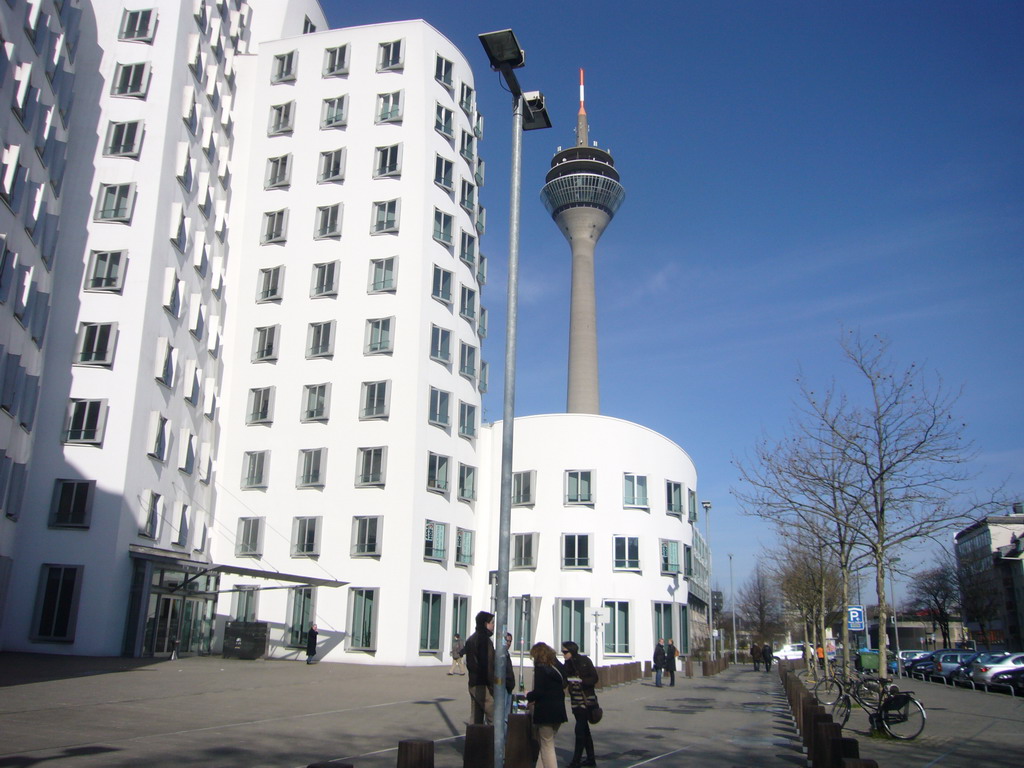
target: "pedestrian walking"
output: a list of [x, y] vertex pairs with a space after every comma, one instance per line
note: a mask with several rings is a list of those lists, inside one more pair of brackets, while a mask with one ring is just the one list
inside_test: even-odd
[[450, 653], [452, 660], [452, 664], [447, 675], [466, 675], [463, 659], [464, 644], [460, 638], [459, 633], [455, 633], [452, 640]]
[[541, 747], [535, 768], [558, 768], [555, 749], [555, 736], [561, 724], [568, 721], [564, 704], [564, 688], [565, 682], [558, 668], [558, 660], [553, 648], [542, 642], [538, 642], [529, 651], [534, 663], [534, 680], [533, 689], [527, 693], [527, 700], [530, 704], [534, 733]]
[[494, 614], [481, 610], [475, 617], [475, 632], [467, 639], [463, 649], [468, 673], [467, 680], [471, 706], [471, 719], [473, 724], [493, 724], [494, 704], [493, 692], [495, 649], [491, 639], [494, 627]]
[[765, 644], [762, 649], [762, 659], [764, 663], [766, 673], [770, 672], [773, 660], [772, 648], [770, 644], [766, 643]]
[[[572, 712], [575, 719], [575, 741], [573, 758], [567, 768], [581, 768], [581, 766], [596, 766], [596, 761], [592, 736], [590, 730], [590, 708], [587, 700], [596, 701], [595, 687], [599, 679], [598, 674], [591, 660], [587, 656], [579, 654], [579, 646], [575, 642], [567, 641], [562, 643], [563, 665], [563, 673], [568, 685]], [[585, 760], [581, 759], [585, 751], [587, 756]]]
[[655, 683], [656, 687], [662, 687], [662, 683], [663, 671], [665, 666], [666, 656], [663, 639], [659, 638], [654, 650], [652, 664], [655, 675]]
[[516, 682], [514, 669], [510, 655], [510, 651], [513, 641], [512, 633], [506, 632], [504, 645], [505, 665], [505, 685], [507, 693], [505, 713], [507, 717], [511, 713], [513, 702], [513, 693], [515, 689]]
[[750, 647], [750, 654], [752, 659], [754, 671], [759, 671], [762, 654], [762, 650], [760, 645], [756, 643], [752, 643]]
[[816, 652], [818, 663], [820, 669], [824, 669], [825, 665], [825, 651], [822, 645], [819, 643], [816, 648]]
[[675, 686], [676, 660], [679, 654], [672, 638], [670, 638], [665, 649], [665, 667], [669, 677], [669, 686]]
[[312, 624], [307, 632], [307, 637], [306, 652], [307, 658], [305, 663], [313, 665], [317, 650], [316, 648], [318, 633], [318, 628], [316, 624]]

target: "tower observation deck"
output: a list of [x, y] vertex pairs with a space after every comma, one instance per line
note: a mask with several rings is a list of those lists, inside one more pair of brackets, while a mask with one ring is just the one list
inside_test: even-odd
[[542, 202], [570, 244], [572, 253], [572, 283], [570, 319], [567, 410], [571, 413], [599, 413], [599, 402], [594, 255], [597, 241], [625, 198], [625, 193], [610, 153], [595, 146], [588, 146], [588, 120], [584, 105], [583, 69], [580, 69], [580, 105], [577, 124], [577, 141], [575, 146], [557, 152], [552, 160], [541, 195]]

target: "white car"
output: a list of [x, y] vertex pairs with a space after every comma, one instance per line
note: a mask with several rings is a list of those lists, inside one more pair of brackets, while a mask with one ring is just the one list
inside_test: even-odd
[[981, 657], [972, 664], [971, 679], [976, 683], [990, 683], [994, 674], [1024, 667], [1024, 653], [1013, 653], [1000, 656], [994, 654]]
[[787, 644], [778, 650], [773, 652], [773, 657], [776, 661], [787, 660], [804, 660], [804, 643], [796, 643], [794, 644]]

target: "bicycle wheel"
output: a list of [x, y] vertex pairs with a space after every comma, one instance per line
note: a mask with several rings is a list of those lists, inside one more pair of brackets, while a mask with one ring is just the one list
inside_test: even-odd
[[841, 693], [832, 706], [831, 714], [833, 721], [842, 727], [844, 727], [848, 720], [850, 715], [852, 704], [850, 695], [845, 693]]
[[826, 677], [816, 683], [812, 690], [813, 695], [817, 698], [820, 704], [824, 706], [833, 705], [844, 692], [842, 684], [834, 677]]
[[881, 722], [886, 732], [895, 739], [908, 740], [916, 738], [924, 729], [926, 721], [926, 713], [922, 705], [910, 695], [905, 693], [900, 693], [886, 699], [883, 705], [881, 713]]

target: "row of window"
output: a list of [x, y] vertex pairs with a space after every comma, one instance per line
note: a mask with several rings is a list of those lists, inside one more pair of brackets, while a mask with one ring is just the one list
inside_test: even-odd
[[[563, 488], [564, 488], [563, 503], [567, 505], [592, 505], [596, 503], [595, 484], [596, 473], [592, 470], [565, 470]], [[666, 513], [680, 518], [683, 513], [683, 491], [686, 490], [688, 520], [693, 523], [697, 518], [697, 499], [695, 490], [687, 489], [679, 482], [667, 480], [665, 486]], [[628, 472], [623, 474], [622, 489], [622, 505], [628, 508], [650, 509], [651, 505], [648, 495], [648, 476]], [[536, 490], [536, 470], [513, 472], [512, 505], [517, 506], [531, 506], [537, 503]]]
[[40, 289], [39, 280], [34, 279], [38, 268], [7, 247], [4, 235], [0, 232], [0, 305], [11, 303], [13, 317], [26, 330], [36, 347], [41, 348], [46, 333], [51, 305], [50, 294]]
[[[61, 436], [62, 442], [69, 445], [81, 445], [101, 447], [104, 439], [109, 407], [107, 399], [94, 399], [72, 398], [68, 404]], [[218, 403], [215, 386], [209, 381], [202, 399], [204, 414], [207, 419], [213, 419]], [[199, 376], [196, 372], [190, 379], [185, 398], [191, 402], [193, 397], [198, 405]], [[154, 428], [150, 445], [155, 447], [161, 439], [162, 429]], [[209, 478], [209, 463], [204, 461], [202, 464], [204, 480]], [[180, 468], [189, 467], [189, 474], [194, 464], [180, 464]], [[153, 449], [150, 455], [162, 456]], [[166, 358], [160, 364], [166, 367]], [[172, 386], [164, 380], [165, 385]]]
[[[449, 456], [428, 452], [426, 490], [447, 496], [451, 490], [454, 481], [458, 500], [475, 501], [477, 491], [476, 467], [455, 461]], [[386, 486], [387, 446], [358, 447], [354, 483], [356, 487], [382, 487]], [[327, 448], [316, 448], [300, 450], [297, 487], [322, 487], [326, 485]], [[241, 486], [245, 490], [266, 490], [269, 486], [270, 450], [246, 451], [243, 456]]]

